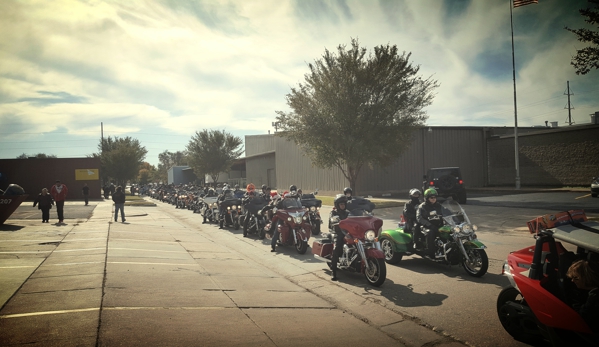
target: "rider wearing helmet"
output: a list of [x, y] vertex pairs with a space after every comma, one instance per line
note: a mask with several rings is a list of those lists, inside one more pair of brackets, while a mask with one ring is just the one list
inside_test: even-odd
[[223, 194], [220, 194], [217, 200], [217, 203], [219, 207], [220, 223], [220, 229], [224, 229], [224, 221], [225, 217], [226, 209], [222, 207], [222, 203], [225, 199], [229, 198], [229, 199], [233, 197], [234, 196], [232, 190], [228, 188], [225, 188], [222, 193]]
[[409, 195], [410, 199], [404, 206], [403, 215], [405, 222], [404, 231], [416, 235], [415, 231], [416, 217], [416, 210], [420, 204], [420, 198], [421, 194], [420, 190], [414, 188], [409, 191]]
[[297, 187], [294, 185], [290, 185], [289, 189], [288, 191], [290, 195], [297, 195]]
[[336, 281], [337, 264], [339, 259], [343, 252], [344, 240], [344, 234], [338, 224], [333, 227], [335, 228], [331, 228], [331, 220], [333, 217], [337, 217], [341, 220], [345, 219], [349, 216], [349, 212], [346, 208], [347, 203], [348, 199], [345, 195], [338, 195], [334, 201], [334, 206], [335, 208], [331, 211], [329, 221], [329, 227], [336, 234], [335, 241], [334, 249], [331, 261], [327, 264], [332, 271], [332, 275], [331, 280]]
[[345, 189], [344, 187], [343, 194], [346, 196], [348, 201], [352, 199], [353, 190], [349, 187], [346, 187]]
[[[433, 188], [429, 188], [424, 193], [425, 201], [421, 204], [419, 206], [417, 210], [417, 221], [421, 226], [421, 230], [426, 236], [426, 240], [427, 252], [429, 256], [434, 257], [436, 249], [434, 241], [438, 235], [438, 228], [443, 225], [442, 214], [442, 207], [437, 201], [437, 191]], [[423, 231], [427, 230], [427, 232]]]

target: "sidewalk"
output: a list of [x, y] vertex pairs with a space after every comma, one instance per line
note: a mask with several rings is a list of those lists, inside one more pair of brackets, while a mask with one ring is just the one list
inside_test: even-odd
[[11, 220], [0, 229], [0, 345], [79, 346], [278, 346], [344, 345], [413, 346], [431, 345], [447, 347], [465, 345], [403, 316], [330, 282], [324, 273], [317, 274], [276, 262], [276, 258], [265, 247], [237, 246], [249, 248], [242, 254], [227, 246], [240, 241], [238, 233], [214, 232], [214, 227], [194, 223], [198, 216], [188, 211], [180, 211], [181, 219], [172, 218], [160, 210], [173, 207], [159, 203], [157, 207], [127, 207], [127, 223], [112, 222], [112, 204], [106, 201], [98, 204], [89, 220], [67, 219], [65, 225], [44, 224], [36, 220]]

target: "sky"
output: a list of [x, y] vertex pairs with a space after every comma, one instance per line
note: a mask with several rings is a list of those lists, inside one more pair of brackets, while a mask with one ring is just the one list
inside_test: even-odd
[[[351, 46], [351, 39], [357, 39], [370, 53], [375, 46], [391, 44], [410, 54], [412, 64], [420, 66], [420, 76], [437, 80], [440, 85], [432, 105], [426, 108], [429, 126], [515, 126], [509, 0], [128, 0], [122, 1], [76, 0], [1, 0], [0, 8], [0, 159], [43, 153], [63, 158], [84, 157], [97, 152], [101, 136], [137, 138], [148, 152], [145, 161], [157, 166], [159, 153], [183, 151], [195, 133], [204, 130], [223, 130], [240, 137], [274, 132], [275, 111], [289, 111], [285, 96], [303, 81], [309, 64], [321, 58], [325, 50], [336, 51], [339, 45]], [[570, 85], [571, 116], [574, 124], [590, 123], [590, 114], [599, 110], [599, 70], [578, 76], [570, 62], [577, 50], [587, 46], [563, 27], [598, 29], [585, 23], [578, 10], [589, 6], [586, 0], [539, 0], [539, 3], [513, 9], [518, 126], [543, 126], [547, 120], [568, 127], [567, 80]]]

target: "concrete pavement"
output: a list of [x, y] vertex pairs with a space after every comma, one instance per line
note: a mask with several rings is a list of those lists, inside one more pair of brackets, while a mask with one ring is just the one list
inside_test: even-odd
[[[160, 204], [155, 207], [126, 207], [127, 223], [113, 222], [111, 201], [98, 202], [89, 218], [66, 219], [63, 225], [46, 224], [34, 219], [9, 219], [0, 229], [0, 346], [249, 346], [373, 345], [382, 346], [462, 346], [466, 344], [433, 330], [415, 319], [385, 308], [366, 296], [357, 295], [330, 281], [325, 273], [313, 273], [277, 264], [267, 247], [256, 247], [242, 254], [227, 245], [239, 241], [240, 235], [201, 225], [199, 216], [187, 210], [190, 220], [184, 222], [160, 211], [173, 206]], [[275, 266], [265, 267], [265, 261]], [[68, 204], [64, 211], [68, 217]]]

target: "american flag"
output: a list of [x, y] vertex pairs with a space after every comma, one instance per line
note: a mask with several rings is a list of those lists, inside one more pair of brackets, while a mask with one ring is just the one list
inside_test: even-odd
[[515, 8], [531, 4], [538, 4], [538, 0], [513, 0], [513, 7]]

